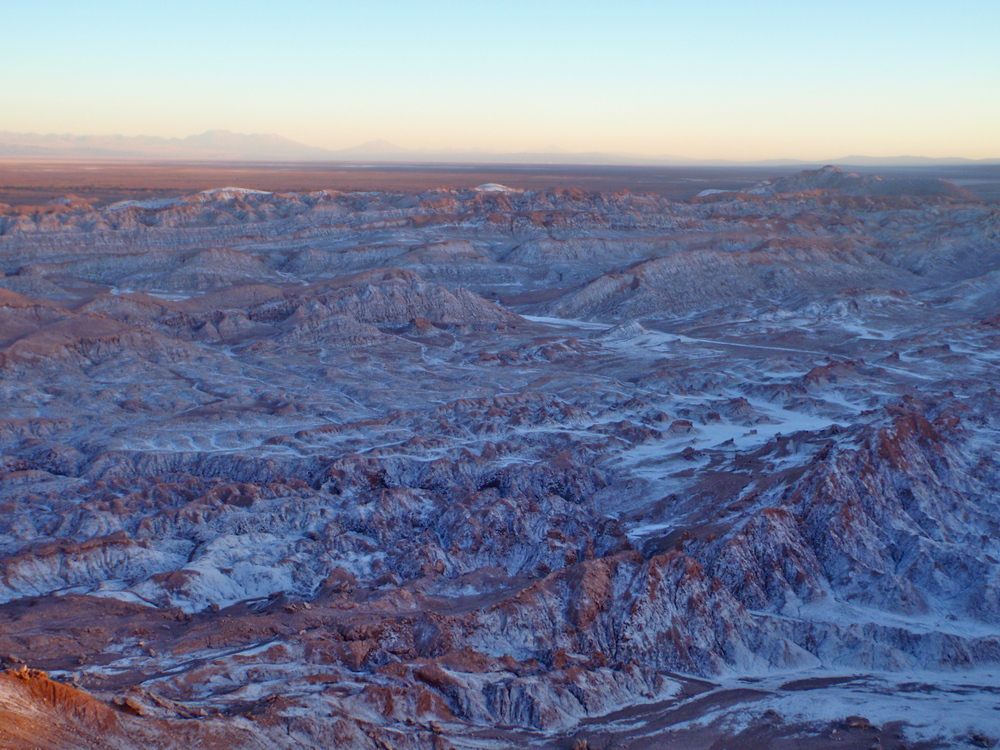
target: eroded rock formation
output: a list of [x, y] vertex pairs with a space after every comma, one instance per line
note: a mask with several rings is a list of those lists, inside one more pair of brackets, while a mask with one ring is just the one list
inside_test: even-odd
[[[232, 189], [99, 208], [87, 201], [0, 216], [0, 653], [10, 660], [0, 679], [0, 740], [11, 747], [385, 747], [634, 746], [673, 735], [697, 745], [711, 735], [824, 737], [825, 732], [895, 747], [905, 734], [951, 742], [999, 731], [986, 713], [1000, 660], [1000, 469], [997, 465], [1000, 212], [954, 187], [884, 183], [828, 171], [679, 203], [651, 196], [485, 190], [392, 194], [278, 194]], [[966, 684], [972, 727], [960, 711], [919, 723], [901, 686], [919, 680], [943, 707], [956, 674]], [[885, 731], [797, 703], [804, 692], [837, 706], [851, 680]]]

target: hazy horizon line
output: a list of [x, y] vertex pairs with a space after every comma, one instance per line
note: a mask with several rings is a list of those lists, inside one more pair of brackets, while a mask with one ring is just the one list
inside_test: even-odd
[[[1000, 156], [980, 158], [949, 156], [851, 154], [832, 158], [809, 158], [786, 156], [746, 159], [596, 150], [572, 151], [552, 146], [531, 149], [501, 150], [484, 147], [439, 149], [427, 147], [405, 147], [381, 138], [372, 138], [354, 146], [332, 149], [296, 141], [277, 133], [242, 133], [223, 128], [214, 128], [184, 136], [61, 133], [0, 131], [0, 159], [123, 160], [181, 161], [190, 160], [324, 163], [329, 162], [351, 163], [364, 162], [386, 163], [465, 164], [495, 163], [502, 164], [538, 164], [596, 166], [739, 166], [821, 165], [874, 166], [968, 165], [1000, 163]], [[46, 144], [30, 143], [31, 139], [52, 142], [61, 139], [82, 142], [74, 146], [57, 146], [48, 153]], [[187, 147], [188, 153], [157, 152], [155, 145]], [[488, 157], [500, 158], [500, 162], [489, 162]], [[145, 145], [149, 151], [135, 151]], [[124, 147], [118, 150], [112, 148], [119, 143]], [[479, 162], [469, 157], [487, 158]], [[523, 161], [532, 157], [543, 161]]]

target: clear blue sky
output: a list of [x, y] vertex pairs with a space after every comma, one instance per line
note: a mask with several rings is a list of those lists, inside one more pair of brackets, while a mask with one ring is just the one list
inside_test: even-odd
[[1000, 0], [923, 1], [713, 0], [709, 2], [453, 0], [337, 2], [227, 0], [101, 1], [0, 0], [5, 34], [0, 50], [0, 129], [19, 132], [183, 136], [215, 128], [282, 135], [317, 146], [340, 148], [379, 138], [413, 148], [550, 149], [750, 159], [780, 157], [823, 159], [852, 154], [1000, 157]]

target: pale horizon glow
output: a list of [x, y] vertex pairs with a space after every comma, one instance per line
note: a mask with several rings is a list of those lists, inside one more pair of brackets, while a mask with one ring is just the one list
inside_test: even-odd
[[1000, 43], [1000, 3], [991, 0], [807, 3], [778, 0], [691, 2], [482, 1], [262, 2], [64, 2], [2, 2], [8, 32], [0, 53], [5, 72], [0, 129], [15, 132], [182, 137], [213, 129], [276, 134], [310, 145], [337, 150], [380, 139], [409, 149], [595, 152], [704, 159], [832, 159], [850, 155], [1000, 158]]

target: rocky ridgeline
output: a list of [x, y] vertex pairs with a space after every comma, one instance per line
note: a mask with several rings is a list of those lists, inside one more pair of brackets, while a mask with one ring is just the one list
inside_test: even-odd
[[[275, 194], [233, 189], [95, 209], [86, 201], [2, 218], [0, 294], [0, 651], [13, 668], [0, 677], [0, 738], [12, 745], [171, 747], [177, 743], [255, 747], [431, 747], [563, 743], [599, 736], [631, 743], [612, 718], [630, 716], [652, 737], [701, 715], [714, 732], [746, 726], [748, 706], [783, 689], [715, 693], [711, 680], [822, 670], [899, 674], [993, 668], [1000, 660], [996, 350], [998, 211], [948, 188], [930, 194], [825, 171], [681, 204], [650, 196], [443, 190], [421, 194]], [[806, 713], [796, 733], [819, 732], [818, 716]]]

